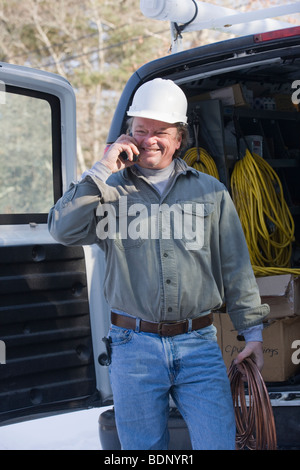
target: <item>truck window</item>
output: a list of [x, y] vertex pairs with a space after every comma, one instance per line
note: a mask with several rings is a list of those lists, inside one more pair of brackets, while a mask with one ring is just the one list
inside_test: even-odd
[[0, 109], [0, 208], [0, 223], [18, 223], [45, 222], [47, 214], [57, 197], [57, 188], [60, 184], [54, 185], [54, 179], [57, 183], [57, 172], [60, 167], [60, 147], [59, 115], [59, 101], [52, 96], [42, 93], [33, 92], [5, 85], [5, 92], [1, 92]]

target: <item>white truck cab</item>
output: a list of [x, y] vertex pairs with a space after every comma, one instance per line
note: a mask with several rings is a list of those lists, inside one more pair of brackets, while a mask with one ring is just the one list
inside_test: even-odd
[[[105, 357], [106, 349], [102, 339], [107, 334], [109, 323], [109, 309], [101, 289], [104, 273], [104, 257], [98, 246], [66, 247], [54, 242], [47, 230], [47, 215], [50, 208], [76, 178], [76, 103], [72, 86], [58, 75], [0, 62], [0, 133], [1, 137], [0, 214], [0, 421], [2, 425], [64, 412], [113, 404]], [[236, 124], [243, 135], [261, 136], [262, 156], [278, 171], [295, 225], [295, 239], [291, 265], [295, 269], [300, 267], [298, 247], [300, 240], [300, 115], [298, 105], [300, 101], [300, 27], [273, 32], [258, 33], [176, 53], [144, 65], [131, 76], [122, 94], [110, 128], [107, 143], [112, 143], [125, 130], [126, 114], [135, 91], [142, 83], [157, 77], [174, 80], [183, 90], [189, 101], [189, 119], [191, 138], [212, 155], [218, 169], [220, 179], [230, 190], [230, 177], [236, 160], [240, 158]], [[267, 382], [275, 418], [279, 448], [300, 448], [300, 367], [284, 380]], [[119, 449], [119, 444], [114, 425], [113, 412], [106, 412], [99, 418], [99, 432], [103, 449]], [[190, 445], [187, 430], [181, 417], [174, 411], [170, 418], [171, 449], [188, 449]], [[296, 326], [300, 341], [299, 321]]]

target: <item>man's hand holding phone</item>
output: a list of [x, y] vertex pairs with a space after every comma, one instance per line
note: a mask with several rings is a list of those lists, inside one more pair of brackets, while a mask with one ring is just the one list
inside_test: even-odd
[[122, 134], [108, 149], [103, 157], [101, 161], [104, 165], [114, 173], [119, 171], [125, 168], [133, 165], [138, 159], [139, 151], [136, 140], [130, 135]]

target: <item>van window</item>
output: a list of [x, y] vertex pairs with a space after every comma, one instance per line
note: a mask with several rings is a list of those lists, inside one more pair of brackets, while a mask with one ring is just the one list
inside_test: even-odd
[[59, 115], [59, 105], [54, 98], [44, 94], [2, 85], [0, 100], [0, 205], [0, 223], [14, 223], [39, 222], [46, 221], [46, 215], [55, 201], [54, 167], [61, 168], [57, 164], [60, 159], [60, 145], [57, 145], [57, 140], [60, 136], [59, 127], [54, 135], [55, 124], [59, 126], [57, 122]]

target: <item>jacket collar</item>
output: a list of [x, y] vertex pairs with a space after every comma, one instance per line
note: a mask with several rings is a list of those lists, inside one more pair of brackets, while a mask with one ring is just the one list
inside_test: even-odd
[[[174, 169], [176, 175], [182, 174], [186, 174], [190, 172], [197, 176], [199, 175], [199, 172], [195, 169], [187, 165], [185, 161], [180, 158], [175, 158], [174, 161], [175, 161], [175, 165]], [[135, 165], [130, 167], [123, 170], [123, 177], [126, 179], [130, 179], [130, 173], [134, 173], [133, 174], [138, 177], [142, 175], [141, 174], [138, 170], [138, 169]]]

